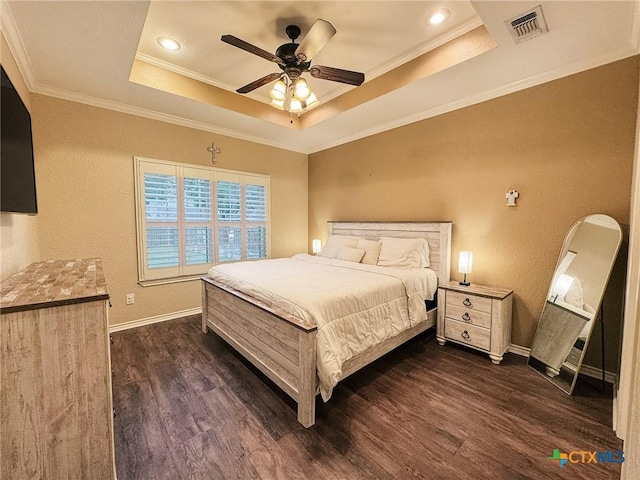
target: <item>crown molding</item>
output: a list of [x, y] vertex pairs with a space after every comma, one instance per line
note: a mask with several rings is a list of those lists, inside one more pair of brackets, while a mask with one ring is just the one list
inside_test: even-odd
[[[539, 85], [551, 81], [629, 57], [640, 53], [640, 0], [633, 0], [633, 19], [629, 35], [629, 46], [596, 58], [560, 66], [556, 69], [502, 86], [487, 92], [457, 100], [379, 125], [357, 133], [334, 139], [329, 142], [305, 146], [296, 146], [238, 132], [209, 124], [122, 103], [81, 94], [40, 84], [36, 79], [31, 61], [23, 42], [8, 2], [4, 0], [0, 0], [0, 29], [6, 40], [27, 88], [31, 92], [159, 121], [218, 134], [303, 154], [311, 154], [403, 126]], [[161, 67], [199, 80], [226, 89], [230, 89], [225, 84], [213, 82], [208, 78], [169, 64], [144, 54], [136, 54], [144, 57], [143, 61], [156, 64]], [[450, 36], [456, 36], [483, 23], [478, 18], [463, 24], [455, 31], [420, 47], [427, 51], [447, 42]], [[375, 69], [373, 74], [386, 68], [393, 68], [393, 64], [400, 64], [413, 55], [419, 54], [419, 50], [415, 50], [410, 53]]]
[[143, 53], [137, 52], [135, 56], [135, 60], [139, 60], [154, 66], [205, 83], [212, 85], [216, 87], [230, 91], [236, 91], [235, 87], [229, 84], [215, 80], [209, 77], [160, 59]]
[[395, 57], [373, 68], [370, 73], [367, 73], [367, 81], [371, 80], [392, 70], [399, 67], [404, 64], [465, 34], [484, 24], [477, 14], [473, 19], [446, 33], [409, 51]]
[[355, 134], [335, 139], [329, 142], [309, 146], [309, 153], [315, 153], [344, 144], [440, 115], [490, 100], [568, 76], [592, 69], [630, 57], [638, 53], [627, 47], [623, 47], [617, 50], [598, 57], [563, 65], [555, 69], [501, 86], [492, 90], [457, 100], [379, 125]]
[[39, 85], [33, 92], [33, 93], [52, 97], [127, 114], [138, 116], [181, 126], [218, 134], [230, 137], [299, 153], [308, 154], [308, 149], [297, 147], [284, 143], [272, 141], [262, 138], [236, 132], [236, 131], [215, 126], [210, 124], [156, 111], [90, 96], [51, 87]]
[[[367, 74], [367, 80], [369, 81], [394, 69], [436, 48], [469, 32], [483, 24], [479, 16], [476, 17], [441, 36], [393, 58], [373, 68], [371, 72]], [[229, 91], [235, 91], [237, 87], [224, 82], [218, 81], [209, 77], [158, 58], [141, 52], [137, 52], [135, 58], [139, 60], [159, 68]], [[349, 88], [345, 87], [323, 98], [322, 103], [326, 103], [344, 93]], [[268, 103], [256, 95], [247, 94], [247, 96], [263, 103]]]
[[33, 73], [33, 68], [10, 8], [8, 2], [0, 0], [0, 28], [6, 40], [10, 51], [13, 56], [27, 88], [31, 93], [37, 86], [37, 82]]
[[54, 88], [40, 85], [31, 91], [35, 93], [147, 118], [227, 136], [239, 139], [308, 155], [413, 123], [510, 94], [564, 77], [614, 62], [631, 56], [637, 53], [627, 48], [622, 48], [617, 51], [597, 58], [565, 65], [550, 71], [508, 84], [481, 94], [464, 98], [402, 118], [347, 136], [336, 138], [329, 142], [306, 147], [294, 146], [286, 143], [276, 142], [226, 129], [209, 124], [155, 111]]

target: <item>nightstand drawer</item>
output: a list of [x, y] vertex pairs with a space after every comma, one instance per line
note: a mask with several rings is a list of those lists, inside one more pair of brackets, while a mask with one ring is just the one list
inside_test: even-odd
[[456, 307], [465, 308], [470, 311], [471, 310], [484, 312], [490, 314], [491, 312], [491, 299], [489, 298], [452, 291], [448, 291], [446, 298], [447, 310], [451, 307]]
[[440, 345], [444, 345], [448, 340], [473, 347], [488, 353], [493, 363], [498, 364], [502, 361], [503, 356], [511, 342], [511, 328], [513, 291], [506, 289], [473, 284], [469, 285], [462, 285], [454, 281], [445, 281], [439, 284], [438, 293], [438, 298], [443, 300], [442, 305], [438, 305], [437, 314], [437, 332], [436, 339]]
[[453, 319], [468, 324], [476, 325], [487, 328], [491, 328], [491, 314], [483, 311], [475, 311], [466, 307], [447, 305], [446, 314], [447, 319]]
[[452, 340], [463, 343], [488, 351], [490, 350], [490, 330], [486, 328], [476, 326], [468, 324], [451, 319], [447, 319], [445, 325], [445, 337]]

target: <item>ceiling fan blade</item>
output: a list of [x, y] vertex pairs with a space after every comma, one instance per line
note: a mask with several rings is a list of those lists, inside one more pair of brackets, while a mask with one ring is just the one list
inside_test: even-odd
[[301, 41], [295, 52], [296, 56], [300, 62], [309, 62], [325, 45], [336, 33], [336, 30], [330, 22], [321, 19], [317, 19], [303, 39]]
[[278, 79], [282, 76], [282, 72], [277, 73], [272, 73], [267, 75], [236, 90], [236, 92], [242, 94], [250, 92], [266, 84]]
[[236, 37], [232, 35], [221, 35], [221, 41], [249, 52], [273, 62], [284, 65], [283, 61], [275, 55], [249, 43]]
[[309, 71], [312, 76], [316, 78], [354, 85], [359, 86], [364, 82], [365, 78], [363, 73], [340, 69], [338, 68], [315, 65], [310, 68]]

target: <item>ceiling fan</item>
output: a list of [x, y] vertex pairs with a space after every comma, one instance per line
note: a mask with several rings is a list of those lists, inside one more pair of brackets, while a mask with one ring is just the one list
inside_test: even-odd
[[223, 35], [220, 40], [278, 64], [282, 72], [271, 73], [236, 90], [242, 94], [250, 92], [277, 79], [277, 81], [270, 93], [274, 104], [286, 111], [294, 112], [300, 112], [318, 100], [302, 77], [303, 72], [309, 72], [312, 77], [327, 80], [358, 86], [364, 82], [364, 73], [317, 65], [311, 65], [311, 60], [337, 32], [329, 21], [318, 19], [298, 45], [294, 41], [300, 36], [301, 30], [297, 25], [288, 25], [285, 31], [291, 42], [281, 45], [274, 54], [253, 45], [232, 35]]

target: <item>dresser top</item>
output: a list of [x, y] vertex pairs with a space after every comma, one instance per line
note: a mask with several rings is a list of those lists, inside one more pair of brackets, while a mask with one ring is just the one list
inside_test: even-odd
[[104, 300], [109, 298], [101, 261], [98, 257], [86, 259], [62, 260], [53, 260], [33, 263], [24, 270], [13, 275], [3, 282], [1, 287], [0, 310], [1, 314], [100, 300]]
[[444, 288], [444, 289], [486, 297], [492, 298], [503, 299], [514, 292], [513, 290], [501, 288], [471, 284], [467, 286], [459, 284], [459, 282], [453, 281], [447, 281], [441, 283], [438, 288]]

